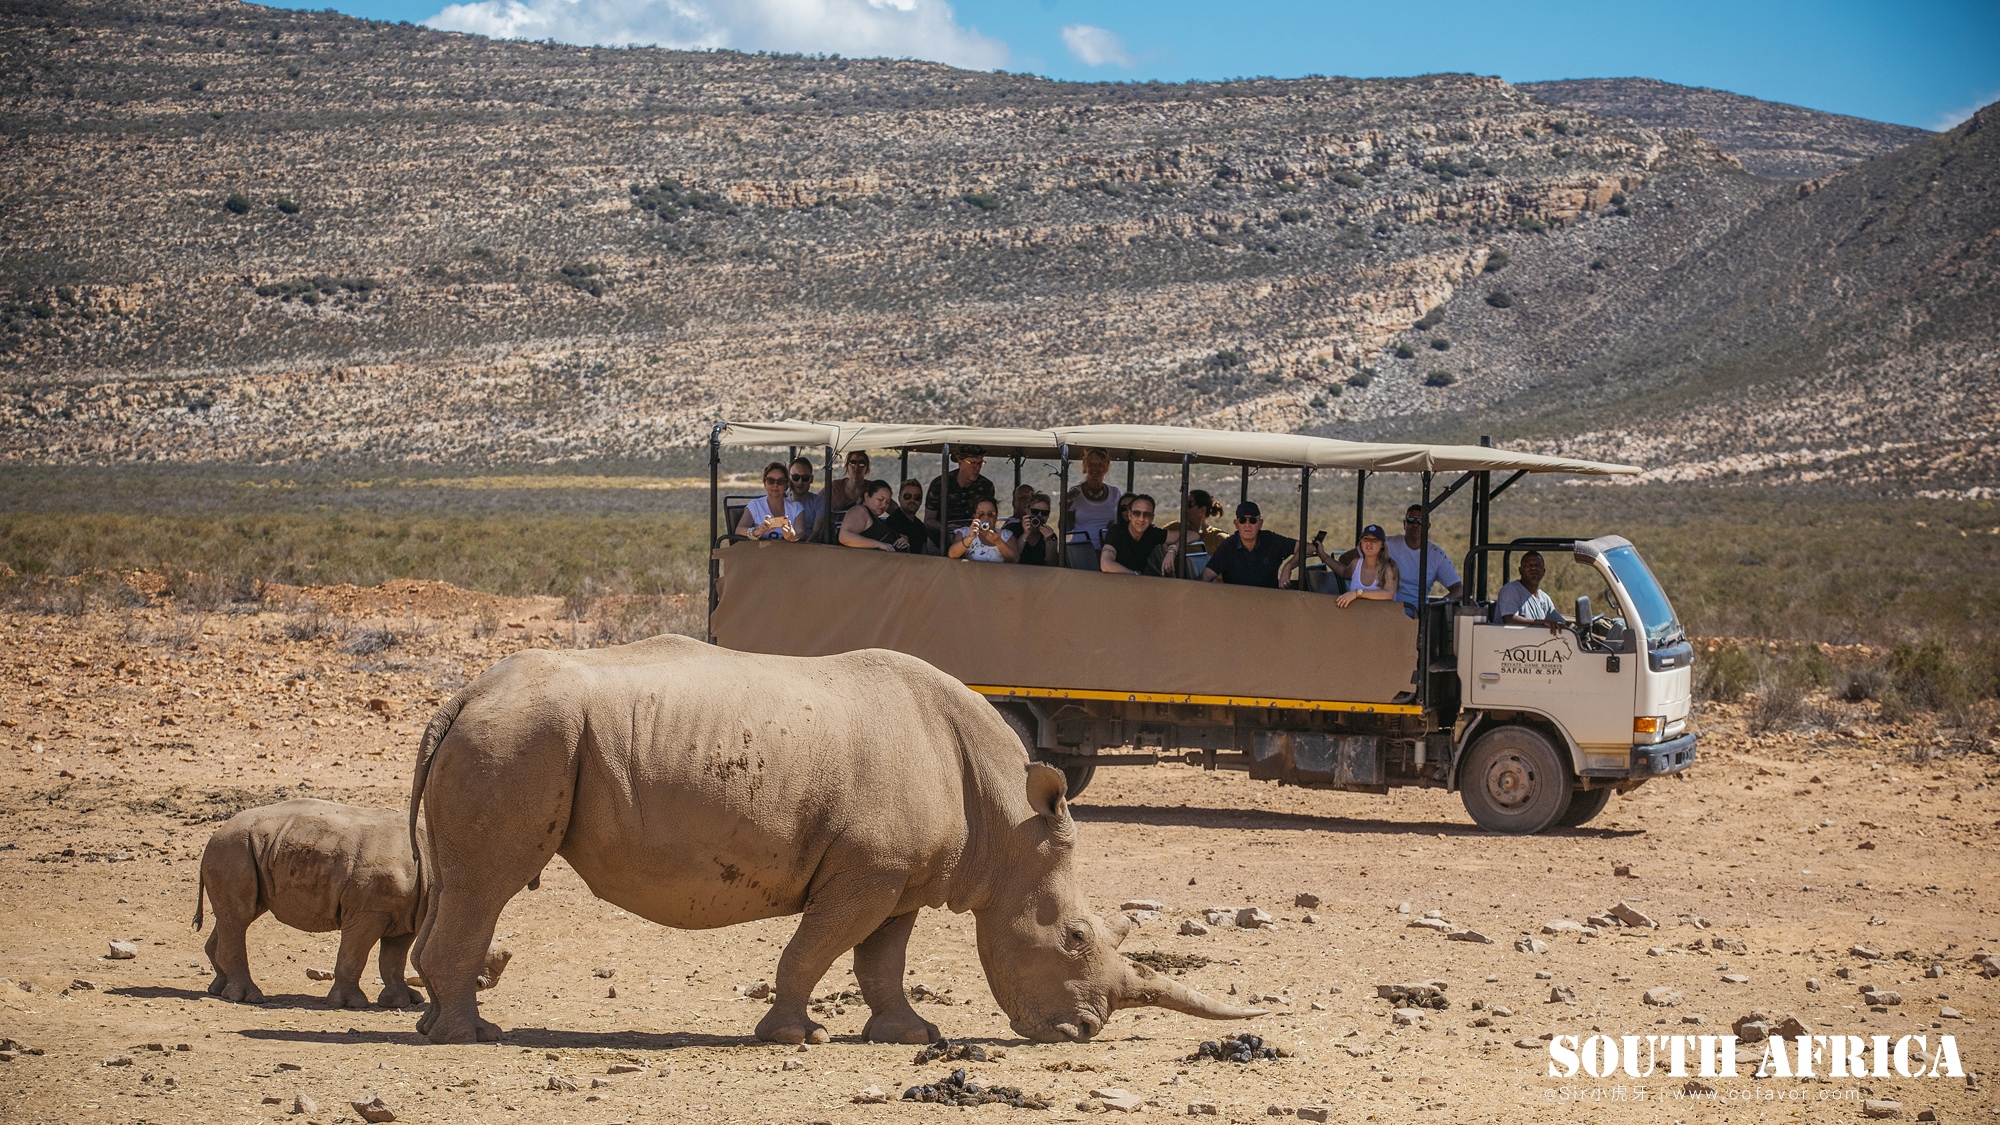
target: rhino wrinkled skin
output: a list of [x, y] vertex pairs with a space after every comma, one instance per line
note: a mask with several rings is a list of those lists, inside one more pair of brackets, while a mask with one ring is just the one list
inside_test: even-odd
[[[201, 929], [204, 891], [216, 917], [205, 950], [217, 974], [207, 991], [233, 1002], [261, 1003], [265, 998], [249, 972], [246, 943], [247, 926], [267, 911], [284, 925], [310, 932], [342, 931], [332, 989], [327, 998], [329, 1007], [366, 1007], [369, 1003], [358, 982], [372, 948], [380, 941], [381, 1006], [401, 1008], [423, 1001], [406, 983], [405, 961], [423, 910], [421, 881], [411, 848], [407, 816], [403, 810], [363, 808], [314, 799], [297, 799], [249, 809], [234, 816], [213, 833], [202, 855], [194, 926]], [[495, 946], [475, 969], [479, 988], [493, 987], [512, 954]]]
[[473, 980], [503, 907], [559, 853], [598, 897], [659, 924], [697, 930], [798, 913], [804, 917], [776, 967], [776, 998], [755, 1031], [764, 1041], [825, 1043], [828, 1033], [806, 1013], [812, 990], [835, 959], [852, 948], [856, 980], [871, 1011], [863, 1039], [912, 1044], [937, 1040], [939, 1029], [916, 1013], [902, 990], [907, 942], [920, 907], [972, 912], [989, 987], [1017, 1033], [1042, 1042], [1089, 1039], [1116, 1009], [1150, 1004], [1215, 1019], [1264, 1014], [1226, 1006], [1123, 959], [1115, 950], [1127, 926], [1112, 927], [1089, 910], [1072, 874], [1075, 833], [1059, 771], [1030, 761], [1019, 739], [985, 700], [917, 658], [877, 649], [815, 659], [742, 654], [667, 635], [622, 647], [564, 652], [525, 650], [500, 661], [440, 708], [425, 733], [415, 767], [409, 821], [432, 891], [412, 956], [435, 1001], [418, 1026], [435, 1044], [496, 1039], [501, 1029], [479, 1017]]

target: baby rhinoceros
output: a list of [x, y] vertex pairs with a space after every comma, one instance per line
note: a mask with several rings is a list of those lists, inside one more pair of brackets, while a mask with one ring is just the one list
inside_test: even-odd
[[[250, 809], [234, 816], [213, 833], [202, 856], [194, 926], [201, 929], [203, 891], [214, 910], [216, 924], [205, 946], [217, 974], [207, 991], [233, 1002], [259, 1003], [265, 999], [248, 970], [246, 928], [267, 911], [288, 926], [310, 932], [342, 931], [328, 1007], [365, 1008], [369, 1002], [359, 984], [370, 950], [380, 941], [381, 1006], [400, 1008], [423, 1002], [405, 978], [406, 957], [425, 908], [422, 881], [412, 856], [408, 813], [401, 810], [363, 808], [314, 799], [296, 799]], [[491, 946], [476, 986], [483, 990], [496, 984], [512, 952]]]

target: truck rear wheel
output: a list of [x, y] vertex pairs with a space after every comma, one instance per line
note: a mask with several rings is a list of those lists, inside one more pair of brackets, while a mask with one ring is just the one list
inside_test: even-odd
[[1522, 726], [1504, 726], [1483, 735], [1472, 748], [1460, 777], [1461, 797], [1466, 808], [1478, 825], [1491, 831], [1513, 834], [1534, 834], [1558, 823], [1568, 810], [1572, 794], [1571, 779], [1559, 753], [1544, 735]]
[[1609, 787], [1573, 792], [1568, 809], [1558, 820], [1558, 824], [1565, 827], [1578, 827], [1591, 820], [1607, 806], [1612, 791]]
[[[1024, 708], [1012, 705], [1000, 705], [995, 708], [1021, 741], [1031, 760], [1043, 761], [1043, 754], [1037, 746], [1036, 721]], [[1063, 772], [1066, 782], [1066, 800], [1075, 801], [1094, 778], [1095, 766], [1055, 765]]]

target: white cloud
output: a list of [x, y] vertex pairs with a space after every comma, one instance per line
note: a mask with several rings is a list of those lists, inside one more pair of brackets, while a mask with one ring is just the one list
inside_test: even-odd
[[1949, 131], [1970, 118], [1981, 109], [2000, 98], [2000, 91], [1994, 91], [1960, 108], [1945, 112], [1939, 114], [1929, 127], [1936, 132], [1944, 132]]
[[1087, 66], [1096, 67], [1108, 64], [1129, 68], [1134, 65], [1134, 60], [1126, 50], [1120, 37], [1109, 30], [1089, 25], [1076, 24], [1061, 27], [1061, 36], [1071, 54]]
[[1009, 56], [1007, 44], [960, 25], [947, 0], [474, 0], [448, 6], [424, 23], [431, 27], [510, 39], [551, 39], [569, 43], [620, 46], [632, 44], [680, 48], [841, 54], [851, 57], [913, 57], [974, 69], [1003, 67]]

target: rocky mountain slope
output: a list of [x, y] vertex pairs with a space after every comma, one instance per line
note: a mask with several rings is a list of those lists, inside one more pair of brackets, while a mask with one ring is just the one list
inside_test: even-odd
[[1657, 129], [1689, 129], [1740, 159], [1747, 171], [1772, 179], [1801, 180], [1823, 176], [1863, 160], [1883, 155], [1935, 135], [1929, 131], [1757, 99], [1720, 90], [1683, 86], [1645, 78], [1559, 80], [1518, 85], [1544, 101]]
[[[1746, 175], [1736, 158], [1690, 130], [1662, 130], [1555, 105], [1492, 78], [1075, 84], [928, 64], [502, 42], [223, 0], [37, 0], [0, 11], [0, 459], [544, 461], [657, 457], [701, 439], [715, 417], [817, 416], [1038, 424], [1109, 419], [1351, 433], [1466, 428], [1549, 443], [1577, 431], [1581, 418], [1537, 419], [1555, 386], [1605, 434], [1594, 451], [1681, 459], [1659, 439], [1709, 416], [1694, 393], [1663, 420], [1617, 408], [1635, 395], [1834, 377], [1797, 339], [1847, 321], [1841, 302], [1870, 286], [1927, 272], [1962, 251], [1969, 280], [1889, 305], [1894, 290], [1862, 291], [1870, 325], [1841, 354], [1879, 353], [1920, 386], [1948, 368], [1973, 384], [1962, 413], [1979, 418], [1991, 399], [1975, 335], [1951, 334], [1973, 352], [1917, 347], [1926, 325], [1990, 321], [1989, 247], [1878, 159], [1806, 189]], [[1698, 345], [1743, 308], [1735, 383]], [[1908, 418], [1857, 406], [1854, 439], [1887, 440]], [[1773, 277], [1823, 250], [1797, 309]], [[1981, 186], [1990, 155], [1978, 144], [1944, 175]], [[1754, 451], [1791, 450], [1804, 439], [1779, 425], [1760, 430]], [[1894, 231], [1887, 274], [1870, 263], [1881, 231]], [[1937, 320], [1947, 288], [1967, 311]]]

